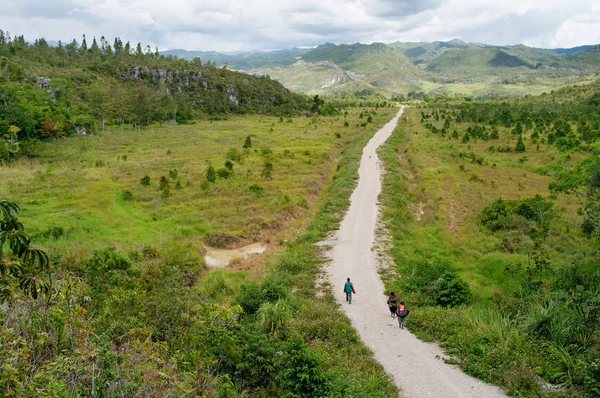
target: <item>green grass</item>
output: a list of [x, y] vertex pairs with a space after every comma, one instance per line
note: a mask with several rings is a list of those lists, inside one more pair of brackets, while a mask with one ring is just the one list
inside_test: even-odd
[[[534, 261], [526, 253], [536, 253], [532, 242], [526, 235], [493, 233], [480, 226], [479, 216], [484, 208], [497, 199], [520, 199], [540, 194], [545, 197], [549, 196], [548, 186], [552, 178], [541, 173], [562, 156], [555, 147], [541, 144], [538, 151], [525, 134], [526, 153], [489, 153], [489, 146], [515, 146], [516, 140], [506, 131], [501, 131], [499, 140], [473, 141], [463, 145], [460, 140], [433, 134], [421, 125], [421, 109], [409, 108], [405, 112], [397, 129], [381, 151], [386, 169], [383, 194], [384, 216], [393, 238], [392, 254], [397, 267], [382, 274], [389, 290], [403, 291], [398, 277], [423, 261], [448, 266], [467, 282], [473, 293], [472, 306], [447, 310], [432, 306], [422, 293], [402, 293], [409, 305], [415, 308], [411, 313], [411, 325], [417, 334], [427, 339], [437, 339], [458, 361], [464, 370], [484, 380], [503, 386], [512, 395], [536, 396], [540, 393], [535, 381], [546, 375], [552, 364], [549, 353], [536, 347], [521, 325], [517, 326], [514, 313], [506, 318], [497, 310], [498, 306], [510, 307], [522, 281], [505, 270], [506, 265], [520, 263], [526, 266]], [[591, 244], [580, 231], [576, 204], [568, 197], [561, 195], [552, 200], [559, 215], [551, 223], [549, 234], [543, 245], [554, 271], [577, 261], [593, 251]], [[473, 163], [459, 154], [472, 153], [484, 159], [482, 164]], [[570, 153], [572, 163], [580, 160], [586, 154]], [[505, 238], [513, 239], [513, 251], [506, 250]], [[458, 124], [450, 129], [466, 130], [467, 124]], [[504, 362], [518, 361], [518, 368]], [[444, 123], [433, 121], [439, 129]], [[524, 156], [528, 157], [526, 162], [520, 161]]]
[[[214, 122], [203, 121], [187, 126], [154, 127], [141, 131], [115, 130], [88, 137], [78, 136], [62, 141], [41, 143], [38, 158], [30, 160], [20, 160], [9, 167], [0, 168], [0, 177], [5, 183], [0, 188], [0, 196], [19, 203], [23, 210], [22, 217], [33, 236], [61, 226], [65, 233], [56, 239], [36, 239], [36, 243], [66, 252], [85, 254], [96, 248], [108, 245], [122, 248], [137, 245], [165, 246], [171, 240], [189, 240], [191, 250], [197, 249], [207, 235], [224, 234], [234, 241], [249, 241], [261, 239], [281, 229], [304, 212], [327, 184], [340, 153], [348, 143], [390, 118], [393, 109], [380, 109], [372, 124], [365, 129], [357, 127], [359, 110], [352, 111], [347, 118], [351, 125], [344, 128], [344, 117], [279, 119], [275, 117], [249, 116]], [[234, 163], [233, 176], [228, 179], [218, 179], [205, 190], [201, 187], [209, 161], [217, 169], [222, 168], [229, 148], [237, 148], [243, 155], [242, 160]], [[171, 197], [164, 198], [158, 182], [163, 175], [169, 180]], [[273, 164], [272, 179], [262, 178], [261, 173], [266, 160]], [[252, 147], [244, 152], [242, 145], [249, 134], [252, 138]], [[150, 176], [151, 186], [141, 186], [140, 180], [145, 175]], [[258, 194], [249, 189], [256, 184], [264, 189]], [[178, 169], [176, 180], [169, 177], [170, 169]], [[123, 191], [131, 192], [132, 200], [123, 200]], [[181, 189], [174, 188], [179, 179]]]
[[[355, 186], [361, 150], [374, 133], [398, 110], [380, 109], [365, 129], [343, 126], [343, 118], [319, 118], [319, 126], [306, 129], [309, 119], [302, 119], [301, 127], [277, 134], [277, 120], [271, 135], [258, 132], [264, 124], [269, 130], [273, 121], [255, 117], [142, 132], [113, 132], [93, 138], [81, 162], [74, 151], [82, 141], [47, 143], [39, 159], [0, 170], [12, 181], [8, 187], [27, 213], [21, 218], [29, 232], [31, 225], [42, 225], [44, 215], [62, 217], [67, 233], [54, 239], [49, 232], [33, 239], [50, 249], [60, 250], [53, 279], [59, 292], [51, 298], [51, 314], [76, 313], [62, 322], [34, 324], [32, 320], [48, 318], [46, 309], [35, 307], [23, 297], [16, 303], [19, 324], [28, 333], [18, 349], [0, 350], [5, 361], [14, 364], [2, 385], [9, 392], [26, 396], [34, 389], [51, 395], [55, 391], [64, 391], [68, 378], [78, 378], [69, 387], [71, 394], [79, 396], [94, 390], [163, 395], [203, 394], [207, 396], [279, 396], [299, 388], [311, 389], [302, 375], [317, 375], [320, 391], [329, 391], [331, 396], [398, 397], [397, 387], [363, 344], [327, 288], [315, 284], [322, 260], [315, 242], [325, 237], [337, 225]], [[200, 209], [214, 214], [213, 223], [223, 225], [222, 233], [243, 232], [252, 218], [265, 214], [299, 218], [302, 223], [293, 240], [270, 253], [261, 273], [231, 268], [209, 272], [199, 266], [198, 244], [210, 231], [194, 225], [194, 213], [203, 202], [188, 199], [213, 194], [213, 209]], [[147, 201], [122, 201], [119, 191], [128, 186], [136, 199], [150, 189], [153, 195], [160, 195], [155, 185], [149, 188], [138, 186], [140, 177], [129, 175], [121, 167], [131, 167], [132, 174], [146, 173], [154, 179], [175, 166], [181, 174], [202, 175], [205, 159], [224, 160], [220, 138], [242, 142], [252, 127], [256, 129], [255, 145], [268, 143], [273, 152], [273, 180], [266, 181], [253, 174], [219, 182], [207, 192], [201, 192], [196, 181], [161, 202], [147, 215]], [[296, 208], [297, 214], [280, 207], [281, 194], [275, 194], [263, 204], [258, 197], [252, 214], [238, 213], [237, 202], [228, 198], [238, 193], [235, 181], [256, 178], [266, 190], [273, 185], [287, 194], [285, 183], [311, 190], [312, 202]], [[261, 299], [258, 316], [241, 311], [246, 302], [238, 296], [244, 285], [254, 285], [254, 299]], [[311, 364], [310, 370], [299, 366], [292, 375], [277, 375], [274, 370], [289, 369], [289, 363], [280, 363], [279, 356], [295, 353], [294, 360]], [[86, 255], [90, 250], [116, 244], [127, 267], [106, 254], [92, 259]], [[3, 323], [1, 346], [8, 347], [21, 331]], [[261, 164], [263, 160], [252, 152], [238, 168]], [[32, 351], [44, 361], [32, 371], [27, 359]], [[33, 336], [51, 336], [53, 351]], [[133, 152], [118, 142], [138, 138]], [[361, 108], [350, 113], [351, 127], [356, 125]], [[292, 167], [281, 173], [277, 162], [290, 161]], [[265, 292], [281, 294], [281, 298], [270, 302]], [[179, 134], [190, 140], [203, 135], [192, 148]], [[293, 352], [291, 344], [300, 338], [302, 349]], [[342, 138], [329, 137], [327, 131], [341, 132]], [[104, 167], [96, 167], [95, 160], [104, 160]], [[238, 378], [240, 372], [253, 378]], [[75, 188], [67, 192], [70, 180]], [[4, 323], [7, 312], [0, 312]], [[77, 211], [60, 213], [65, 208]], [[276, 157], [287, 149], [285, 157]], [[147, 244], [159, 250], [147, 250]], [[45, 226], [36, 231], [49, 231]]]

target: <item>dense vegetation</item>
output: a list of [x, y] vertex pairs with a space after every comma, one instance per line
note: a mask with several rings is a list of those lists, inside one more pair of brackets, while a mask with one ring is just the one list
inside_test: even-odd
[[500, 385], [514, 396], [598, 396], [600, 392], [600, 267], [598, 252], [600, 246], [599, 170], [600, 109], [597, 103], [600, 85], [596, 84], [566, 88], [547, 95], [510, 101], [494, 100], [474, 101], [437, 97], [421, 108], [410, 109], [383, 151], [387, 172], [384, 183], [387, 222], [394, 238], [393, 254], [397, 267], [386, 271], [387, 287], [400, 292], [413, 308], [410, 325], [421, 337], [438, 339], [464, 370], [482, 379]]
[[258, 77], [231, 71], [226, 68], [217, 68], [212, 64], [203, 64], [199, 59], [188, 61], [164, 57], [139, 43], [135, 48], [117, 37], [112, 45], [103, 38], [87, 43], [85, 35], [81, 43], [74, 41], [65, 45], [50, 46], [42, 37], [31, 44], [22, 37], [12, 37], [0, 30], [0, 136], [6, 137], [8, 147], [0, 146], [0, 159], [6, 158], [8, 152], [15, 153], [19, 140], [37, 138], [41, 139], [62, 137], [76, 132], [92, 132], [104, 129], [108, 125], [138, 127], [155, 123], [186, 123], [198, 118], [223, 118], [231, 114], [259, 113], [291, 116], [309, 107], [307, 98], [292, 93], [267, 77]]

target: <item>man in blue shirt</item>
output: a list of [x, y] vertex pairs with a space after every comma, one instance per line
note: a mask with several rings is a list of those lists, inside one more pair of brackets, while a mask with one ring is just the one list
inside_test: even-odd
[[354, 290], [354, 288], [352, 282], [350, 282], [350, 278], [347, 278], [347, 281], [344, 286], [344, 291], [346, 294], [346, 301], [350, 303], [348, 304], [351, 304], [352, 298], [352, 294]]

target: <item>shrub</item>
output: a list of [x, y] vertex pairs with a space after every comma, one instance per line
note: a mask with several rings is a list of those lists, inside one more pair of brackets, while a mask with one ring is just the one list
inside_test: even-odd
[[225, 168], [229, 170], [233, 170], [233, 166], [234, 166], [232, 161], [228, 159], [229, 160], [226, 160], [224, 164]]
[[257, 312], [261, 326], [271, 334], [275, 333], [285, 325], [292, 317], [291, 308], [285, 299], [274, 302], [264, 302], [259, 308]]
[[217, 174], [215, 169], [210, 162], [207, 167], [206, 174], [206, 180], [210, 182], [215, 182], [217, 178]]
[[444, 307], [455, 306], [468, 303], [470, 301], [472, 294], [468, 285], [460, 279], [458, 275], [452, 272], [446, 272], [431, 284], [428, 290], [429, 295], [433, 298], [436, 303]]
[[330, 384], [328, 375], [325, 369], [325, 359], [310, 348], [298, 333], [292, 335], [285, 345], [282, 354], [277, 360], [277, 365], [281, 370], [277, 375], [277, 380], [282, 387], [289, 392], [286, 396], [293, 397], [322, 397], [327, 396], [330, 389]]
[[263, 169], [261, 173], [261, 176], [266, 179], [272, 179], [273, 163], [269, 161], [266, 161], [264, 164]]
[[258, 197], [262, 196], [264, 189], [263, 187], [257, 184], [253, 184], [248, 187], [248, 188], [250, 192], [251, 192]]
[[218, 177], [223, 179], [227, 179], [233, 174], [232, 170], [231, 170], [227, 168], [219, 168], [216, 172]]
[[121, 193], [122, 200], [129, 201], [133, 200], [133, 195], [131, 191], [129, 190], [123, 190]]
[[229, 149], [226, 155], [226, 158], [233, 161], [240, 162], [242, 159], [242, 153], [236, 148], [229, 148]]
[[210, 181], [207, 179], [203, 179], [200, 185], [200, 189], [203, 190], [208, 190], [210, 187]]
[[159, 189], [164, 191], [165, 190], [169, 188], [169, 183], [166, 177], [165, 176], [161, 176], [159, 183]]
[[523, 142], [522, 135], [519, 135], [519, 138], [514, 151], [520, 153], [525, 152], [526, 149], [524, 144]]
[[174, 180], [177, 179], [178, 174], [178, 170], [175, 168], [173, 169], [169, 169], [169, 177]]
[[149, 186], [150, 184], [150, 177], [147, 175], [146, 175], [142, 177], [140, 181], [140, 184], [144, 186]]
[[249, 136], [247, 136], [243, 145], [243, 148], [251, 148], [252, 146], [252, 142], [250, 134]]
[[113, 247], [94, 251], [90, 257], [84, 261], [84, 268], [86, 275], [86, 279], [94, 291], [99, 294], [106, 294], [108, 290], [118, 287], [132, 288], [137, 286], [137, 277], [139, 273], [133, 269], [130, 260], [124, 255], [120, 253]]

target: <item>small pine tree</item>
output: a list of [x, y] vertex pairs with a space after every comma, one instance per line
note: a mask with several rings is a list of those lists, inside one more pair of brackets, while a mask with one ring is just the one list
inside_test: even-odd
[[168, 188], [169, 188], [169, 183], [166, 177], [165, 176], [161, 176], [159, 184], [159, 189], [164, 190]]
[[209, 163], [206, 172], [206, 179], [210, 182], [215, 182], [217, 178], [216, 170], [215, 169], [212, 165], [213, 164]]
[[233, 163], [230, 159], [226, 160], [224, 164], [225, 168], [230, 169], [228, 170], [233, 170]]
[[176, 169], [169, 169], [169, 177], [174, 180], [177, 179], [178, 174], [178, 170]]
[[262, 169], [261, 175], [263, 178], [270, 179], [272, 178], [273, 165], [272, 162], [266, 161], [264, 164], [263, 171]]
[[165, 188], [162, 193], [162, 197], [166, 199], [167, 198], [171, 196], [171, 193], [169, 188], [168, 186], [166, 187]]
[[247, 136], [244, 143], [243, 148], [251, 148], [252, 146], [252, 141], [250, 136]]
[[149, 186], [150, 184], [150, 177], [147, 175], [146, 175], [142, 177], [140, 181], [140, 184], [144, 186]]
[[522, 135], [519, 135], [519, 138], [515, 148], [516, 153], [517, 152], [525, 152], [526, 149], [524, 144], [523, 142]]
[[175, 189], [180, 190], [182, 187], [181, 181], [179, 180], [177, 180], [175, 185]]

